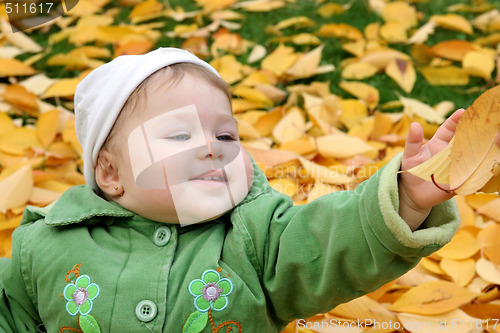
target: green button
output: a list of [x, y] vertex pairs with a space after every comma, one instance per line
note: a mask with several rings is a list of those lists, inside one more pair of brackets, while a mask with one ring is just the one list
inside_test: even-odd
[[153, 242], [158, 246], [165, 246], [169, 241], [171, 234], [171, 232], [168, 227], [161, 226], [156, 229], [153, 239]]
[[136, 307], [136, 316], [140, 321], [145, 322], [149, 322], [154, 319], [157, 313], [157, 308], [154, 302], [153, 302], [149, 300], [144, 300], [140, 302], [139, 302], [137, 306]]

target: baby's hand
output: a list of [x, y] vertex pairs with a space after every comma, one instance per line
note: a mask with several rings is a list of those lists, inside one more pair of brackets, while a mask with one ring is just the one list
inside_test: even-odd
[[[416, 230], [425, 219], [429, 213], [432, 207], [453, 197], [453, 194], [444, 191], [438, 188], [433, 184], [422, 179], [407, 172], [400, 173], [399, 186], [399, 199], [400, 203], [399, 212], [400, 216], [404, 219], [413, 231]], [[459, 109], [448, 118], [439, 128], [433, 137], [423, 146], [423, 130], [420, 124], [416, 123], [411, 124], [402, 159], [401, 171], [406, 171], [424, 162], [447, 146], [449, 142], [453, 137], [459, 120], [465, 109]], [[500, 139], [500, 135], [496, 138]]]

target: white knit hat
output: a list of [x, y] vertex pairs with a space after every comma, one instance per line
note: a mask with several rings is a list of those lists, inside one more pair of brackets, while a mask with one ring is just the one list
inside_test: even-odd
[[94, 169], [96, 165], [98, 154], [121, 110], [128, 98], [142, 81], [158, 70], [169, 65], [186, 62], [195, 64], [210, 70], [219, 75], [215, 69], [204, 61], [187, 51], [174, 48], [160, 48], [143, 55], [129, 55], [119, 56], [110, 62], [99, 67], [93, 71], [78, 84], [75, 93], [75, 123], [77, 136], [83, 149], [84, 175], [87, 185], [97, 192], [99, 188], [96, 182]]

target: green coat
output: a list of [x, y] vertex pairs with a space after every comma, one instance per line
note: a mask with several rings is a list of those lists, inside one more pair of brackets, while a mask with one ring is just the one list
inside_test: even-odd
[[148, 220], [98, 196], [86, 186], [73, 187], [63, 194], [59, 200], [45, 208], [29, 207], [13, 237], [13, 257], [0, 262], [0, 332], [73, 332], [77, 329], [84, 332], [224, 332], [231, 326], [234, 332], [280, 332], [289, 321], [328, 311], [337, 305], [374, 290], [401, 275], [417, 264], [420, 259], [438, 249], [451, 239], [459, 224], [459, 217], [453, 200], [436, 206], [420, 229], [413, 234], [398, 214], [397, 172], [400, 164], [400, 155], [354, 191], [342, 191], [326, 195], [306, 205], [294, 206], [290, 198], [272, 189], [262, 173], [255, 165], [254, 183], [249, 194], [233, 211], [211, 222], [183, 227]]

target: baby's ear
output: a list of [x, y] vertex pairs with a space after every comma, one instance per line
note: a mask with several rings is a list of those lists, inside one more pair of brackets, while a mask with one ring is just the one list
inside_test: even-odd
[[119, 176], [118, 169], [116, 165], [116, 161], [107, 149], [101, 149], [98, 156], [97, 163], [95, 169], [95, 176], [96, 182], [100, 189], [104, 192], [106, 196], [113, 197], [122, 192], [122, 186], [120, 182]]

